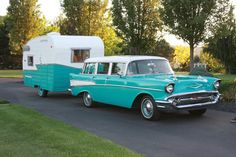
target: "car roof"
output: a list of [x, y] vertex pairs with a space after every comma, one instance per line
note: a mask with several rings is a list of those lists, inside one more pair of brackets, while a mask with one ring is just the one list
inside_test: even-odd
[[85, 63], [94, 62], [116, 62], [127, 63], [138, 60], [143, 60], [156, 59], [167, 60], [166, 58], [155, 56], [107, 56], [103, 57], [96, 57], [90, 58], [85, 60]]

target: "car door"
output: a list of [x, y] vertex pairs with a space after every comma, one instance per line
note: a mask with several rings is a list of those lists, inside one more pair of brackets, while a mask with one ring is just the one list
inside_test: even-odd
[[96, 76], [95, 74], [92, 78], [92, 80], [95, 84], [94, 91], [93, 90], [94, 96], [93, 94], [94, 101], [96, 101], [106, 103], [107, 98], [105, 92], [106, 94], [106, 82], [109, 72], [110, 67], [110, 63], [104, 62], [100, 62], [98, 63], [97, 64], [97, 69]]
[[113, 104], [118, 106], [127, 107], [129, 108], [132, 100], [128, 98], [130, 97], [129, 96], [130, 88], [127, 87], [127, 80], [126, 76], [124, 76], [126, 65], [125, 63], [112, 63], [112, 66], [110, 75], [107, 77], [106, 82], [106, 92], [108, 97], [107, 99], [107, 103], [109, 104]]

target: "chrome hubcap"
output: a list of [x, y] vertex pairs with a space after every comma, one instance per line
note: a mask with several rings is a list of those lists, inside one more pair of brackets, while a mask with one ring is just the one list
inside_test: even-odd
[[84, 104], [87, 106], [91, 106], [92, 100], [91, 95], [88, 93], [84, 93], [84, 98], [83, 96]]
[[43, 89], [41, 88], [38, 89], [38, 94], [41, 96], [43, 92]]
[[145, 118], [150, 119], [153, 115], [153, 111], [154, 109], [152, 101], [149, 99], [147, 98], [143, 100], [141, 104], [141, 109], [142, 113]]

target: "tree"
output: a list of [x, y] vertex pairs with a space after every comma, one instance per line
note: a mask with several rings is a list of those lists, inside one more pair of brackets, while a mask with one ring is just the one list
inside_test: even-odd
[[66, 18], [65, 20], [64, 18], [64, 24], [68, 30], [65, 34], [82, 35], [91, 35], [95, 33], [100, 27], [102, 24], [104, 15], [108, 4], [108, 0], [63, 0], [62, 5]]
[[37, 4], [37, 0], [10, 0], [10, 5], [8, 8], [8, 14], [11, 26], [10, 25], [11, 28], [9, 32], [10, 42], [10, 47], [11, 51], [15, 54], [22, 55], [22, 52], [21, 47], [30, 39], [39, 35], [41, 30], [41, 21], [40, 16], [39, 7]]
[[158, 31], [161, 29], [161, 24], [159, 16], [159, 12], [160, 0], [112, 0], [113, 8], [112, 6], [113, 18], [113, 23], [116, 29], [118, 34], [127, 44], [130, 50], [130, 54], [150, 54], [155, 48], [156, 40]]
[[236, 27], [236, 23], [233, 12], [234, 8], [231, 5], [230, 9], [226, 15], [222, 18], [221, 19], [221, 23], [220, 23], [214, 27], [214, 29], [213, 36], [211, 37], [207, 40], [207, 44], [205, 50], [206, 51], [210, 53], [215, 57], [219, 59], [225, 66], [226, 70], [226, 72], [230, 74], [232, 73], [236, 74]]
[[7, 17], [0, 16], [0, 68], [3, 68], [7, 66], [7, 62], [9, 61], [10, 50], [9, 49], [9, 39], [8, 35], [9, 31], [8, 26], [8, 21]]
[[118, 37], [112, 25], [112, 18], [111, 13], [107, 9], [108, 4], [108, 0], [86, 0], [88, 1], [82, 0], [64, 0], [62, 4], [66, 18], [61, 15], [58, 17], [57, 24], [60, 28], [60, 30], [61, 34], [72, 35], [95, 35], [101, 37], [104, 42], [105, 46], [105, 55], [113, 55], [120, 52], [121, 50], [120, 45], [122, 41], [122, 39]]
[[173, 57], [174, 52], [174, 48], [170, 46], [171, 45], [162, 38], [159, 38], [156, 42], [155, 50], [152, 53], [152, 55], [156, 55], [167, 58], [169, 60], [171, 60]]
[[211, 53], [207, 52], [201, 52], [200, 57], [200, 62], [208, 65], [207, 66], [208, 71], [217, 73], [221, 73], [224, 72], [224, 66], [219, 59], [215, 58]]
[[111, 12], [107, 12], [107, 16], [104, 16], [103, 20], [100, 27], [96, 32], [95, 35], [101, 37], [104, 42], [105, 48], [105, 55], [108, 56], [118, 54], [121, 52], [122, 48], [122, 44], [123, 40], [117, 36], [115, 30], [112, 25], [112, 19]]
[[175, 49], [173, 56], [175, 57], [173, 57], [173, 61], [174, 67], [176, 67], [181, 70], [186, 71], [189, 67], [190, 58], [190, 54], [189, 52], [190, 48], [186, 46], [184, 46], [178, 45], [180, 46], [176, 46]]
[[[163, 7], [161, 10], [161, 16], [164, 23], [168, 28], [168, 31], [176, 35], [180, 38], [182, 39], [189, 44], [190, 48], [190, 71], [193, 67], [194, 63], [194, 47], [198, 45], [199, 43], [203, 41], [206, 35], [208, 25], [211, 25], [211, 19], [213, 15], [214, 15], [218, 5], [217, 5], [221, 0], [163, 0], [163, 4], [162, 2]], [[229, 0], [224, 0], [227, 1]]]
[[39, 33], [41, 33], [38, 35], [44, 35], [51, 32], [59, 32], [60, 30], [59, 25], [58, 27], [56, 23], [49, 23], [46, 19], [44, 15], [40, 20], [40, 22], [41, 28]]

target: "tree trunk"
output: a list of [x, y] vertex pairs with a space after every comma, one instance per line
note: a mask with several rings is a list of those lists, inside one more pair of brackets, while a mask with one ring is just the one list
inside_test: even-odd
[[231, 74], [231, 69], [230, 65], [227, 65], [226, 68], [226, 74]]
[[194, 65], [194, 44], [192, 43], [190, 43], [190, 71], [193, 69]]

